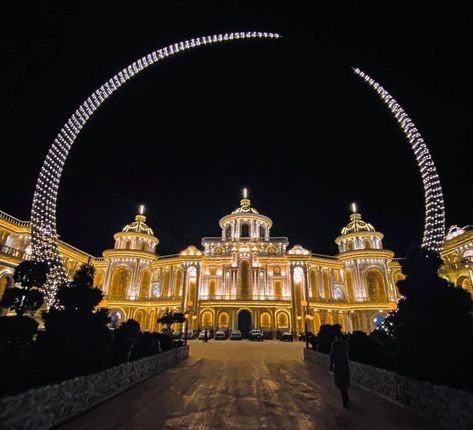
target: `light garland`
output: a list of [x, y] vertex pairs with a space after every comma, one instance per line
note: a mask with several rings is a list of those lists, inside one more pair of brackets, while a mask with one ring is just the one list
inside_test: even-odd
[[129, 80], [145, 69], [161, 60], [178, 53], [196, 47], [242, 39], [277, 38], [281, 37], [277, 33], [257, 32], [240, 32], [206, 36], [183, 41], [152, 52], [129, 65], [111, 78], [91, 94], [68, 119], [58, 134], [48, 152], [44, 161], [37, 181], [33, 199], [31, 215], [33, 250], [34, 259], [40, 261], [46, 261], [50, 268], [48, 279], [45, 285], [45, 297], [48, 305], [53, 307], [56, 303], [56, 292], [58, 287], [67, 280], [67, 275], [60, 257], [58, 246], [58, 238], [56, 224], [56, 211], [58, 191], [63, 168], [72, 145], [86, 123], [105, 100]]
[[425, 203], [425, 219], [422, 243], [422, 248], [438, 253], [443, 245], [445, 238], [445, 208], [442, 190], [438, 174], [434, 163], [431, 157], [429, 150], [420, 133], [408, 115], [392, 96], [377, 82], [358, 68], [353, 68], [354, 72], [372, 87], [380, 96], [383, 101], [388, 107], [399, 123], [405, 135], [410, 143], [418, 164], [422, 179], [424, 191]]

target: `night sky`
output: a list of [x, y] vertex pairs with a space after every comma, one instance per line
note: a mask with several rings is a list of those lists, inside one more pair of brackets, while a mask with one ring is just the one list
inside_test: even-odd
[[282, 40], [243, 41], [196, 49], [155, 65], [125, 85], [97, 111], [74, 145], [64, 170], [58, 203], [58, 231], [62, 239], [96, 256], [113, 245], [112, 235], [133, 219], [139, 204], [146, 204], [149, 224], [159, 238], [158, 254], [173, 254], [192, 244], [199, 245], [203, 236], [219, 236], [218, 220], [238, 206], [242, 187], [248, 187], [253, 206], [273, 220], [272, 236], [288, 236], [291, 244], [299, 243], [314, 252], [335, 254], [334, 240], [348, 220], [350, 202], [357, 201], [364, 218], [385, 234], [384, 246], [403, 256], [411, 242], [420, 240], [423, 226], [423, 192], [414, 155], [390, 113], [370, 88], [354, 75], [349, 66], [358, 66], [374, 77], [397, 99], [414, 121], [429, 146], [444, 189], [448, 224], [473, 224], [470, 144], [473, 133], [472, 89], [470, 60], [472, 35], [471, 14], [458, 8], [453, 12], [427, 10], [418, 15], [397, 5], [382, 13], [359, 1], [329, 11], [308, 3], [288, 2], [282, 7], [273, 2], [152, 2], [161, 6], [151, 9], [145, 2], [103, 3], [100, 10], [86, 2], [42, 2], [9, 6], [3, 13], [2, 62], [0, 81], [2, 110], [1, 143], [2, 185], [0, 195], [0, 209], [21, 219], [29, 219], [33, 189], [45, 154], [64, 121], [91, 92], [128, 64], [156, 49], [187, 38], [221, 32], [258, 30], [283, 33]]

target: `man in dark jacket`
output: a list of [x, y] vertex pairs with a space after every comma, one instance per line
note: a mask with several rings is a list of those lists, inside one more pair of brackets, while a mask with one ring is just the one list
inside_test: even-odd
[[342, 398], [343, 406], [346, 408], [349, 402], [348, 391], [350, 384], [350, 376], [348, 354], [348, 343], [345, 339], [341, 330], [341, 326], [337, 324], [334, 327], [335, 340], [332, 342], [330, 350], [330, 370], [334, 372], [334, 378], [335, 386], [339, 388]]

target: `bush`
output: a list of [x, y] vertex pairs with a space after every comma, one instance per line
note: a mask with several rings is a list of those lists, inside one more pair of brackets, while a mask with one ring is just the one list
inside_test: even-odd
[[347, 340], [349, 343], [349, 360], [379, 367], [384, 363], [383, 356], [383, 351], [381, 345], [375, 340], [362, 331], [355, 331], [347, 336]]
[[112, 346], [113, 352], [112, 365], [129, 362], [132, 359], [140, 358], [140, 352], [135, 352], [135, 349], [138, 344], [139, 338], [141, 332], [139, 323], [133, 319], [129, 319], [121, 324], [113, 333], [113, 342]]
[[52, 380], [65, 379], [102, 370], [108, 365], [110, 352], [111, 335], [107, 325], [109, 321], [107, 310], [95, 308], [102, 299], [102, 292], [93, 286], [94, 268], [88, 265], [84, 265], [75, 273], [73, 283], [61, 286], [58, 292], [59, 309], [54, 308], [42, 313], [46, 331], [38, 335], [36, 365], [34, 377], [36, 382], [41, 383]]
[[174, 345], [173, 337], [168, 334], [164, 333], [156, 333], [158, 337], [159, 342], [161, 351], [167, 351], [173, 349]]

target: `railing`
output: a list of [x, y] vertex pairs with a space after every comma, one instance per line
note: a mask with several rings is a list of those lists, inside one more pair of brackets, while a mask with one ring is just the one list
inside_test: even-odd
[[182, 296], [172, 296], [162, 297], [164, 296], [156, 297], [142, 297], [131, 295], [107, 295], [104, 297], [108, 300], [117, 301], [157, 301], [157, 302], [162, 301], [180, 301], [182, 300]]
[[24, 251], [19, 250], [5, 245], [0, 245], [0, 254], [7, 255], [11, 257], [16, 258], [23, 260], [27, 260], [31, 259], [31, 254], [29, 254]]
[[0, 218], [19, 226], [25, 227], [29, 227], [31, 224], [31, 222], [29, 221], [23, 221], [16, 218], [0, 210]]
[[473, 256], [469, 256], [461, 259], [453, 263], [448, 264], [444, 264], [440, 267], [442, 271], [451, 270], [460, 270], [465, 268], [469, 268], [469, 266], [473, 266]]
[[230, 238], [222, 239], [222, 237], [203, 237], [202, 240], [202, 244], [209, 242], [217, 242], [221, 243], [230, 242], [256, 242], [279, 243], [288, 245], [289, 241], [287, 237], [270, 237], [269, 239], [258, 237], [246, 237]]
[[254, 295], [256, 296], [248, 295], [200, 295], [199, 300], [216, 301], [230, 301], [234, 300], [247, 301], [290, 301], [292, 297], [288, 296], [264, 295]]

